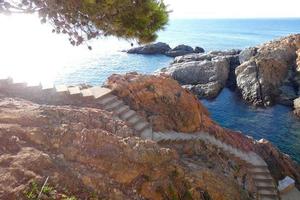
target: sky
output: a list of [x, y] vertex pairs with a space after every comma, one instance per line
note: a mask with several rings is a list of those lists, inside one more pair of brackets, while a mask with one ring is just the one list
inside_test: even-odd
[[174, 18], [270, 18], [293, 17], [300, 17], [300, 0], [163, 0], [168, 4], [170, 9], [174, 11], [171, 14], [171, 19]]

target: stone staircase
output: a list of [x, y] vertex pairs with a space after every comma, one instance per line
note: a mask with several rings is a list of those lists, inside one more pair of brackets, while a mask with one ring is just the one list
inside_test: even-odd
[[241, 160], [245, 161], [248, 165], [248, 170], [252, 179], [253, 180], [257, 190], [257, 199], [262, 200], [279, 200], [280, 198], [275, 182], [273, 179], [266, 163], [260, 156], [253, 152], [245, 152], [232, 146], [225, 143], [217, 139], [213, 136], [207, 133], [202, 132], [190, 134], [174, 132], [169, 132], [165, 133], [159, 132], [153, 132], [151, 137], [154, 141], [158, 142], [167, 143], [186, 141], [193, 140], [200, 140], [206, 143], [212, 144], [216, 146], [231, 155]]
[[98, 86], [82, 89], [77, 86], [68, 87], [64, 85], [55, 86], [53, 85], [43, 85], [39, 84], [33, 85], [28, 85], [25, 83], [14, 82], [11, 78], [0, 78], [0, 94], [2, 93], [10, 97], [18, 97], [33, 101], [38, 103], [54, 105], [74, 105], [78, 106], [83, 105], [104, 109], [113, 113], [113, 115], [125, 121], [128, 125], [134, 129], [136, 135], [144, 139], [150, 139], [159, 142], [179, 142], [193, 140], [200, 140], [214, 145], [232, 155], [248, 163], [249, 165], [249, 171], [257, 189], [257, 199], [262, 200], [279, 200], [278, 191], [267, 165], [263, 159], [253, 152], [244, 152], [215, 138], [207, 133], [185, 134], [187, 133], [170, 132], [164, 133], [152, 131], [152, 126], [143, 118], [137, 114], [137, 112], [131, 109], [121, 100], [117, 96], [113, 95], [110, 89]]

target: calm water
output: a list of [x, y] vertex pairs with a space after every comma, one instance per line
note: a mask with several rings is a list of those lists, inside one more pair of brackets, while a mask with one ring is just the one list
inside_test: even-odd
[[[46, 82], [53, 81], [58, 84], [73, 84], [86, 83], [94, 85], [103, 83], [111, 73], [123, 73], [131, 71], [136, 71], [144, 73], [151, 73], [160, 68], [167, 66], [172, 59], [164, 56], [129, 55], [120, 51], [130, 47], [130, 42], [110, 38], [92, 42], [93, 51], [88, 51], [86, 47], [75, 48], [70, 46], [63, 36], [49, 35], [50, 29], [46, 27], [41, 27], [37, 22], [32, 22], [32, 26], [39, 27], [33, 32], [26, 27], [27, 20], [14, 26], [14, 22], [19, 23], [19, 19], [4, 20], [0, 18], [0, 24], [7, 27], [0, 30], [1, 53], [0, 65], [1, 71], [12, 76], [22, 78], [28, 81], [35, 80]], [[185, 44], [193, 46], [200, 46], [208, 50], [222, 50], [236, 48], [243, 48], [259, 44], [283, 36], [293, 33], [300, 33], [300, 19], [261, 19], [257, 20], [172, 20], [165, 31], [159, 33], [158, 41], [168, 42], [172, 47], [179, 44]], [[278, 106], [267, 109], [256, 109], [246, 105], [228, 90], [224, 90], [215, 101], [203, 101], [210, 111], [213, 118], [222, 125], [229, 128], [239, 130], [258, 139], [264, 137], [271, 141], [283, 151], [291, 155], [296, 160], [300, 163], [300, 121], [295, 119], [288, 107]], [[21, 28], [23, 38], [18, 36]]]

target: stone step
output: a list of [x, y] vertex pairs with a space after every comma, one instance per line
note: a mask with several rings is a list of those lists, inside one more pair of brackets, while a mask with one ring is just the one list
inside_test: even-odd
[[71, 96], [72, 95], [79, 95], [81, 93], [80, 88], [81, 87], [75, 86], [73, 87], [69, 87], [68, 90]]
[[54, 85], [50, 83], [51, 84], [48, 83], [44, 83], [46, 84], [42, 84], [42, 89], [43, 91], [47, 91], [54, 90]]
[[149, 127], [149, 123], [144, 121], [145, 122], [140, 122], [135, 125], [134, 124], [134, 129], [138, 131], [142, 131]]
[[268, 176], [270, 173], [265, 171], [261, 172], [248, 171], [253, 175], [264, 175]]
[[140, 133], [140, 137], [143, 139], [153, 139], [153, 134], [152, 127], [151, 129], [150, 127], [145, 129]]
[[256, 185], [257, 190], [263, 190], [276, 191], [276, 189], [273, 185], [259, 186]]
[[118, 100], [118, 97], [114, 95], [106, 95], [106, 96], [102, 98], [99, 100], [98, 101], [99, 104], [103, 106], [105, 106], [114, 102]]
[[90, 98], [94, 97], [92, 91], [89, 89], [85, 89], [81, 90], [81, 96], [83, 97]]
[[115, 107], [109, 110], [114, 112], [123, 106], [124, 105], [125, 105], [123, 101], [121, 101], [122, 103]]
[[249, 167], [249, 171], [252, 172], [265, 172], [269, 173], [269, 171], [267, 167], [261, 168], [260, 168], [253, 166], [254, 167]]
[[259, 182], [255, 182], [255, 185], [258, 187], [271, 187], [275, 188], [273, 181], [266, 182], [262, 181], [264, 182], [257, 181]]
[[277, 195], [276, 197], [274, 196], [269, 197], [271, 196], [262, 196], [258, 198], [260, 199], [258, 200], [279, 200], [279, 198]]
[[56, 92], [61, 93], [65, 93], [69, 91], [67, 86], [65, 85], [56, 85], [55, 88]]
[[115, 107], [116, 108], [120, 108], [123, 104], [124, 105], [123, 101], [117, 100], [116, 101], [112, 103], [105, 106], [104, 109], [108, 110], [109, 111], [113, 111]]
[[124, 113], [121, 115], [120, 116], [121, 119], [126, 120], [130, 118], [131, 117], [136, 114], [136, 112], [132, 110], [128, 110], [128, 111]]
[[134, 115], [128, 119], [127, 122], [133, 125], [135, 124], [140, 120], [142, 120], [141, 117], [138, 116], [138, 115]]
[[112, 92], [112, 90], [110, 90], [110, 89], [99, 86], [95, 86], [90, 88], [89, 88], [93, 95], [95, 99], [99, 99], [104, 97]]
[[269, 197], [273, 196], [277, 197], [278, 196], [277, 191], [273, 190], [269, 190], [261, 189], [262, 190], [258, 190], [258, 195], [261, 196], [269, 196]]
[[122, 105], [121, 107], [114, 111], [114, 115], [117, 115], [118, 116], [123, 114], [124, 113], [128, 112], [130, 110], [129, 106], [125, 105]]

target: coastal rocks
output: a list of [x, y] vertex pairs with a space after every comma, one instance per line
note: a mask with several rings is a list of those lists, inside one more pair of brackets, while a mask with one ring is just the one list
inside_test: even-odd
[[125, 75], [113, 75], [108, 79], [107, 84], [109, 88], [113, 89], [117, 96], [121, 98], [132, 108], [137, 111], [151, 122], [154, 130], [157, 131], [173, 130], [181, 132], [194, 132], [201, 129], [205, 126], [209, 126], [212, 122], [210, 118], [207, 110], [198, 100], [195, 96], [188, 91], [182, 88], [178, 83], [178, 82], [170, 78], [159, 76], [140, 75], [135, 73], [129, 73]]
[[294, 112], [296, 116], [300, 117], [300, 97], [294, 100], [294, 110], [295, 108]]
[[165, 55], [172, 57], [182, 56], [187, 54], [194, 53], [194, 49], [192, 47], [185, 45], [180, 45], [178, 46], [177, 46], [174, 48], [166, 52], [165, 51]]
[[235, 77], [234, 75], [235, 67], [239, 65], [238, 54], [241, 51], [237, 50], [231, 50], [229, 51], [216, 51], [210, 52], [206, 54], [191, 54], [184, 56], [176, 57], [173, 63], [167, 68], [163, 68], [159, 71], [157, 73], [165, 74], [170, 76], [176, 80], [182, 85], [186, 88], [190, 90], [194, 93], [200, 98], [213, 98], [217, 96], [222, 89], [226, 86], [234, 88], [235, 84]]
[[249, 47], [251, 48], [247, 48], [240, 52], [239, 57], [239, 62], [242, 63], [243, 63], [251, 59], [251, 57], [255, 56], [257, 53], [258, 48], [256, 47]]
[[255, 105], [262, 105], [267, 106], [278, 102], [283, 104], [292, 105], [292, 101], [296, 96], [298, 88], [295, 84], [296, 80], [295, 77], [297, 77], [295, 73], [297, 67], [296, 63], [297, 51], [300, 47], [300, 34], [289, 36], [276, 41], [272, 41], [256, 48], [250, 48], [244, 51], [240, 55], [240, 61], [244, 61], [241, 65], [237, 67], [235, 71], [237, 78], [237, 85], [242, 96], [245, 100]]
[[174, 57], [181, 56], [193, 53], [204, 53], [205, 50], [203, 48], [199, 47], [197, 47], [194, 49], [191, 47], [187, 45], [179, 45], [172, 49], [170, 47], [168, 44], [160, 42], [152, 44], [151, 44], [140, 47], [133, 48], [126, 51], [127, 53], [132, 54], [162, 54], [170, 57]]
[[164, 54], [171, 49], [169, 45], [165, 43], [159, 42], [157, 43], [151, 44], [140, 47], [133, 48], [127, 51], [127, 53], [134, 54]]

